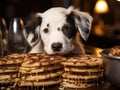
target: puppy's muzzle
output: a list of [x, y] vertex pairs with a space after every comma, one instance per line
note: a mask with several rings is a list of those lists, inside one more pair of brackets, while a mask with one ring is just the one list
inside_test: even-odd
[[52, 50], [55, 51], [60, 51], [62, 48], [62, 43], [56, 42], [58, 43], [53, 43], [51, 46]]

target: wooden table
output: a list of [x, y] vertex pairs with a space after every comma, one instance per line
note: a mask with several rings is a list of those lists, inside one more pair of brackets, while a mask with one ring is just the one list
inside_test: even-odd
[[[120, 90], [120, 89], [117, 88], [113, 86], [108, 82], [107, 82], [103, 84], [98, 86], [89, 88], [81, 89], [73, 89], [67, 88], [63, 90]], [[61, 90], [57, 88], [59, 88], [59, 86], [57, 85], [52, 85], [54, 86], [43, 87], [45, 88], [37, 87], [20, 87], [22, 88], [18, 87], [15, 89], [11, 89], [14, 90]]]

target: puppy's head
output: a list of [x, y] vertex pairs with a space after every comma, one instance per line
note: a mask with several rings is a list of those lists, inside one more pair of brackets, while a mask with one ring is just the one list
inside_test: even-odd
[[55, 7], [57, 8], [52, 8], [48, 10], [43, 13], [38, 13], [37, 12], [36, 17], [41, 18], [42, 21], [41, 21], [40, 25], [39, 25], [35, 28], [37, 32], [38, 32], [40, 36], [40, 40], [41, 40], [44, 46], [44, 51], [49, 54], [64, 54], [70, 52], [74, 47], [73, 43], [77, 32], [80, 32], [81, 37], [86, 41], [89, 35], [91, 26], [92, 18], [89, 14], [82, 12], [81, 12], [78, 10], [74, 9], [71, 7], [67, 9], [59, 7]]

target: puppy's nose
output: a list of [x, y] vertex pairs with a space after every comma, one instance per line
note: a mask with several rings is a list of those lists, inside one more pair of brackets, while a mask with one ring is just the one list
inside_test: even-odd
[[52, 47], [53, 51], [60, 51], [62, 47], [62, 43], [56, 42], [58, 43], [53, 43], [51, 47]]

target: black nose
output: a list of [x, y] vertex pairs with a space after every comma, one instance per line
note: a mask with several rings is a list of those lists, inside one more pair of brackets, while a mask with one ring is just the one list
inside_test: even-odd
[[62, 47], [62, 43], [58, 43], [60, 42], [56, 43], [53, 43], [51, 47], [52, 47], [53, 51], [60, 51]]

